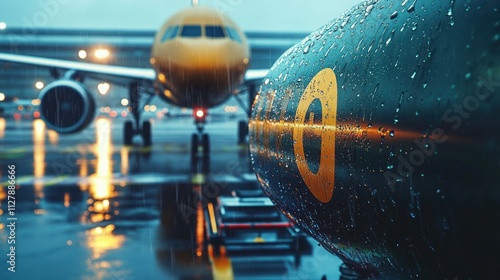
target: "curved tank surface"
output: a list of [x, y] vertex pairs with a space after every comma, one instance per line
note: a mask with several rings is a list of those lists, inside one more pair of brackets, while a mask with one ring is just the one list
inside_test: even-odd
[[265, 79], [256, 98], [250, 123], [250, 146], [254, 167], [258, 180], [265, 192], [286, 215], [311, 235], [325, 248], [338, 256], [350, 267], [371, 277], [397, 279], [494, 279], [500, 274], [500, 120], [497, 114], [500, 110], [500, 2], [496, 0], [452, 0], [442, 1], [420, 0], [372, 0], [361, 3], [313, 33], [282, 55]]

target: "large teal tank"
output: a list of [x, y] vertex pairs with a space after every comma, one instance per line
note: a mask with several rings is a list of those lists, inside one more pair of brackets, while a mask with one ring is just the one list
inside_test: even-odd
[[250, 148], [255, 172], [264, 191], [287, 216], [317, 240], [319, 244], [338, 256], [350, 267], [367, 276], [394, 279], [497, 279], [500, 274], [500, 117], [500, 33], [500, 0], [379, 0], [370, 0], [362, 3], [324, 26], [287, 51], [275, 64], [264, 81], [254, 104], [250, 125]]

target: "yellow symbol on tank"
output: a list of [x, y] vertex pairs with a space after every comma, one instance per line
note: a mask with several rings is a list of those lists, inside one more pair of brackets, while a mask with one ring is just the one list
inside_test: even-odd
[[[295, 123], [293, 131], [294, 149], [296, 157], [296, 163], [300, 173], [304, 181], [311, 192], [319, 201], [326, 203], [330, 201], [333, 195], [335, 171], [335, 134], [337, 110], [337, 82], [335, 74], [333, 70], [329, 68], [325, 68], [318, 73], [310, 82], [304, 92], [299, 102], [295, 117]], [[317, 135], [321, 136], [321, 153], [318, 170], [315, 174], [309, 167], [306, 158], [304, 148], [304, 131], [312, 132]], [[305, 120], [308, 109], [316, 99], [321, 103], [322, 121], [321, 127], [312, 123], [312, 115], [308, 123]]]

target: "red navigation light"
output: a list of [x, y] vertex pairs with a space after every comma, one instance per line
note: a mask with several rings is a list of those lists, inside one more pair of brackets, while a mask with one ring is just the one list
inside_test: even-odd
[[205, 112], [201, 109], [197, 109], [195, 115], [196, 117], [201, 119], [202, 118], [205, 116]]

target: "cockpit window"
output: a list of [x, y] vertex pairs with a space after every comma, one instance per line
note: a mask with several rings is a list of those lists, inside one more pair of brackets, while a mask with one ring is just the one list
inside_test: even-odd
[[161, 41], [164, 42], [168, 40], [170, 40], [176, 37], [178, 33], [179, 29], [179, 26], [170, 26], [165, 32], [163, 36]]
[[181, 36], [183, 37], [201, 37], [201, 26], [197, 25], [186, 25], [182, 27]]
[[213, 25], [206, 25], [205, 28], [205, 33], [206, 37], [211, 38], [224, 38], [225, 36], [223, 29], [221, 26]]
[[236, 30], [232, 27], [226, 27], [226, 30], [228, 35], [230, 39], [239, 43], [243, 43], [242, 42], [241, 38]]

